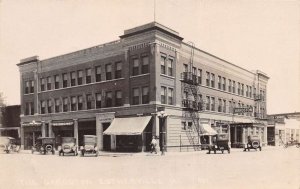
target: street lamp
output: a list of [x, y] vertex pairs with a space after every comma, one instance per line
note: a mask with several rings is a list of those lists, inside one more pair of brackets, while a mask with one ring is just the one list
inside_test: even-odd
[[161, 143], [162, 141], [161, 147], [162, 145], [162, 151], [161, 155], [165, 155], [165, 132], [166, 134], [165, 129], [165, 121], [168, 115], [163, 111], [159, 111], [161, 112], [158, 112], [158, 117], [160, 118], [161, 122], [161, 129], [162, 127], [161, 131], [162, 135], [161, 134], [162, 139]]

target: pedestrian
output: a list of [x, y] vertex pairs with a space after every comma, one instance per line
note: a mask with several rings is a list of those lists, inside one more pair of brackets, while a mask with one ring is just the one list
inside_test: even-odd
[[156, 155], [157, 153], [156, 147], [157, 145], [156, 137], [154, 136], [153, 135], [152, 140], [150, 144], [151, 148], [151, 153], [154, 152], [155, 152]]

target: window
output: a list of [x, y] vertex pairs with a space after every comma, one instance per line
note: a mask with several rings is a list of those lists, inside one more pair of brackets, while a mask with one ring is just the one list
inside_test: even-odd
[[249, 97], [252, 98], [252, 88], [253, 87], [249, 86]]
[[188, 65], [187, 64], [183, 64], [184, 68], [184, 72], [188, 72]]
[[133, 89], [132, 104], [135, 105], [139, 104], [139, 88], [133, 88]]
[[211, 77], [211, 87], [213, 87], [214, 89], [215, 85], [215, 76], [212, 72]]
[[91, 74], [92, 70], [93, 69], [89, 68], [87, 69], [86, 70], [86, 84], [92, 83], [91, 82], [91, 76], [92, 72]]
[[149, 87], [143, 87], [142, 90], [142, 104], [148, 104], [149, 102]]
[[31, 102], [29, 103], [30, 107], [30, 115], [34, 115], [34, 102]]
[[32, 93], [34, 93], [34, 81], [30, 81], [30, 87], [29, 85], [30, 89], [29, 92]]
[[203, 111], [203, 101], [202, 94], [199, 94], [199, 99], [198, 110]]
[[122, 98], [122, 91], [116, 91], [115, 94], [115, 106], [122, 106], [123, 105]]
[[208, 96], [206, 96], [206, 110], [210, 110], [210, 97]]
[[142, 74], [150, 73], [149, 72], [149, 57], [147, 56], [143, 56], [142, 59]]
[[[86, 97], [86, 106], [88, 110], [91, 109], [92, 109], [92, 105], [93, 99], [91, 94], [87, 94]], [[101, 98], [100, 97], [100, 102], [101, 102]], [[100, 103], [100, 108], [101, 106], [101, 105]]]
[[60, 112], [60, 99], [55, 99], [55, 111], [56, 113]]
[[238, 83], [238, 95], [242, 94], [241, 93], [241, 86], [239, 82]]
[[136, 58], [133, 59], [133, 60], [132, 75], [135, 76], [135, 75], [139, 75], [139, 60]]
[[161, 64], [161, 74], [166, 74], [166, 57], [165, 56], [161, 56], [161, 62], [160, 60]]
[[244, 96], [244, 84], [241, 84], [241, 95]]
[[72, 98], [71, 96], [71, 111], [76, 111], [77, 109], [77, 99], [74, 95]]
[[76, 84], [76, 72], [71, 72], [71, 86], [75, 86]]
[[52, 113], [52, 100], [48, 100], [47, 105], [48, 103], [47, 109], [48, 113]]
[[230, 79], [228, 81], [228, 92], [231, 92], [232, 87], [232, 83]]
[[111, 64], [107, 64], [105, 67], [106, 71], [106, 80], [111, 80], [112, 78], [112, 68]]
[[226, 108], [227, 104], [226, 106], [226, 100], [223, 100], [223, 112], [226, 113]]
[[118, 62], [114, 65], [116, 66], [115, 75], [116, 80], [117, 78], [121, 78], [122, 76], [122, 63], [120, 62]]
[[54, 78], [55, 82], [54, 80], [54, 88], [57, 89], [59, 88], [59, 78], [60, 80], [59, 75], [55, 75]]
[[96, 93], [96, 108], [101, 108], [102, 102], [102, 97], [101, 93]]
[[166, 87], [161, 87], [161, 104], [166, 104], [166, 100], [167, 94], [166, 95], [167, 91]]
[[168, 74], [169, 76], [173, 76], [173, 60], [174, 59], [170, 58], [168, 60]]
[[30, 112], [30, 103], [25, 103], [25, 115], [29, 115], [30, 114], [29, 110]]
[[223, 77], [223, 91], [226, 91], [226, 79], [227, 78]]
[[100, 82], [102, 80], [101, 77], [101, 66], [97, 66], [96, 69], [96, 82]]
[[82, 96], [78, 96], [78, 110], [82, 110], [83, 108], [83, 97]]
[[63, 76], [63, 88], [69, 87], [68, 86], [68, 77], [66, 73], [64, 73]]
[[51, 77], [47, 77], [47, 90], [51, 90], [51, 84], [52, 80], [51, 82]]
[[202, 70], [200, 69], [198, 69], [198, 82], [201, 86], [202, 82]]
[[207, 74], [206, 79], [206, 86], [210, 86], [210, 72], [206, 72], [206, 76]]
[[233, 113], [233, 108], [232, 101], [229, 101], [229, 113]]
[[169, 105], [173, 105], [174, 104], [173, 100], [174, 102], [173, 98], [174, 100], [174, 90], [172, 88], [168, 88], [168, 103]]
[[249, 87], [250, 86], [246, 85], [246, 97], [250, 96], [249, 95]]
[[45, 114], [46, 108], [46, 101], [41, 101], [41, 114]]
[[222, 100], [220, 99], [218, 99], [218, 112], [221, 112], [222, 110]]
[[80, 69], [77, 73], [77, 77], [78, 77], [77, 81], [78, 85], [82, 85], [83, 83], [83, 71], [81, 70]]
[[218, 89], [222, 90], [221, 89], [221, 76], [218, 76]]
[[112, 92], [108, 91], [110, 92], [106, 92], [106, 99], [105, 97], [106, 103], [106, 107], [112, 107]]
[[41, 78], [41, 91], [45, 91], [45, 78]]
[[232, 81], [232, 92], [235, 93], [236, 93], [236, 89], [235, 91], [236, 87], [235, 81]]
[[213, 97], [211, 97], [211, 111], [215, 111], [215, 98]]
[[63, 99], [63, 112], [67, 112], [68, 110], [68, 98], [66, 97], [64, 98]]
[[30, 83], [31, 82], [27, 81], [25, 83], [25, 94], [28, 94], [29, 92]]

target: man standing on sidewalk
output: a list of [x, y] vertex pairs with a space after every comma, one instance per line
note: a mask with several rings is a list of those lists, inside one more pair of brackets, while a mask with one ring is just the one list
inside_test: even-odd
[[155, 135], [154, 137], [153, 135], [152, 140], [150, 144], [151, 148], [151, 154], [154, 150], [155, 154], [157, 154], [157, 148], [156, 150], [157, 143]]

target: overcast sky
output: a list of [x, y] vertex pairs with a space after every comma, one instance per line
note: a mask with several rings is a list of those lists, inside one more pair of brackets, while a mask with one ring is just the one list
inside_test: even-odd
[[[254, 70], [258, 69], [266, 73], [270, 78], [268, 85], [268, 113], [276, 113], [300, 111], [300, 5], [298, 0], [174, 0], [156, 0], [156, 21], [179, 32], [186, 42], [193, 41], [197, 47], [219, 57], [249, 70]], [[0, 92], [3, 92], [7, 104], [12, 105], [20, 103], [19, 74], [17, 64], [22, 58], [37, 55], [42, 59], [63, 54], [115, 40], [127, 29], [154, 21], [154, 0], [112, 0], [108, 1], [70, 0], [0, 0]]]

